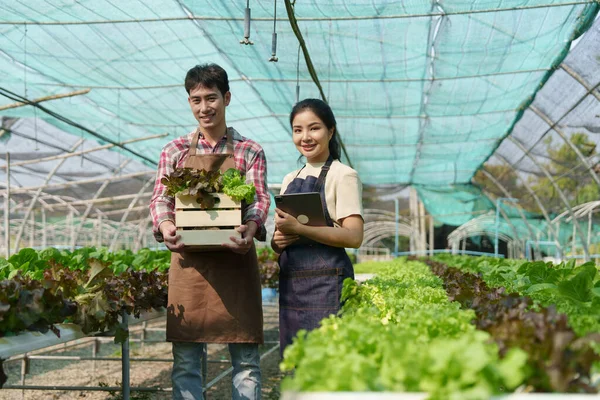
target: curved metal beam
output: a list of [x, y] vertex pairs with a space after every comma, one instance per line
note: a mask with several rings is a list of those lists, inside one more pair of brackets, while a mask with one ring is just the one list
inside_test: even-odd
[[503, 162], [512, 170], [532, 197], [533, 197], [541, 211], [548, 224], [548, 228], [551, 229], [555, 237], [558, 247], [562, 252], [562, 246], [559, 241], [559, 232], [554, 225], [545, 207], [541, 201], [539, 197], [533, 190], [525, 178], [524, 180], [510, 162], [498, 153], [494, 155]]
[[[593, 87], [589, 85], [584, 81], [579, 83], [586, 88], [586, 93], [580, 97], [578, 101], [574, 104], [554, 123], [549, 125], [549, 127], [532, 145], [529, 150], [523, 150], [524, 155], [518, 159], [514, 164], [518, 163], [525, 158], [534, 147], [542, 141], [549, 132], [553, 130], [553, 125], [555, 126], [580, 105], [585, 99], [590, 94], [596, 97], [600, 102], [600, 95], [597, 90], [600, 86], [600, 81]], [[561, 63], [560, 67], [563, 69], [577, 80], [577, 78], [569, 73], [570, 69], [565, 63]], [[512, 138], [512, 136], [508, 136], [508, 138]], [[533, 110], [530, 111], [534, 112]]]
[[[581, 217], [594, 210], [595, 208], [600, 207], [600, 201], [593, 201], [578, 205], [572, 208], [573, 212], [576, 217]], [[569, 214], [568, 210], [560, 214], [554, 218], [553, 223], [555, 223], [559, 221], [567, 215]]]
[[570, 147], [576, 154], [577, 156], [586, 168], [592, 177], [596, 184], [600, 186], [600, 179], [596, 173], [593, 167], [589, 162], [586, 157], [582, 154], [578, 147], [574, 145], [570, 139], [565, 133], [564, 131], [557, 126], [557, 123], [553, 122], [549, 117], [535, 106], [531, 105], [529, 108], [553, 129]]
[[[377, 222], [370, 222], [365, 224], [365, 230], [363, 243], [365, 245], [375, 243], [386, 237], [395, 237], [396, 233], [396, 223], [393, 221], [381, 221]], [[398, 225], [399, 230], [398, 231], [399, 236], [410, 238], [415, 235], [418, 236], [418, 232], [414, 231], [409, 225], [402, 223]]]
[[569, 213], [573, 219], [574, 228], [576, 229], [580, 238], [582, 247], [584, 252], [584, 256], [586, 261], [590, 261], [590, 257], [588, 247], [578, 222], [574, 215], [573, 211], [568, 200], [563, 192], [552, 177], [547, 169], [532, 156], [528, 153], [526, 149], [521, 142], [512, 136], [509, 136], [508, 139], [514, 143], [522, 151], [523, 151], [528, 158], [533, 161], [536, 166], [543, 172], [552, 184], [559, 194], [561, 199], [565, 205]]
[[[84, 223], [91, 211], [94, 206], [94, 202], [87, 205], [86, 209], [83, 214], [80, 218], [80, 223], [74, 234], [75, 238], [75, 242], [77, 240]], [[103, 192], [110, 183], [111, 179], [109, 178], [104, 181], [93, 196], [92, 200], [98, 199]], [[124, 169], [131, 160], [127, 159], [120, 164], [113, 172], [111, 178], [113, 178]]]
[[[44, 200], [51, 199], [62, 205], [66, 207], [71, 211], [78, 215], [79, 211], [75, 207], [71, 206], [70, 202], [64, 199], [69, 199], [69, 197], [54, 195], [43, 192], [38, 199], [38, 203], [42, 204], [43, 208], [50, 211], [54, 211], [53, 204], [49, 204]], [[23, 202], [14, 207], [13, 206], [13, 210], [19, 210], [25, 207], [25, 202]], [[22, 193], [28, 195], [35, 196], [35, 191], [29, 191]]]
[[117, 227], [117, 230], [110, 245], [109, 250], [113, 252], [115, 247], [121, 231], [121, 229], [129, 215], [130, 211], [132, 210], [139, 199], [149, 186], [154, 183], [155, 179], [154, 177], [150, 178], [140, 189], [136, 196], [130, 203], [128, 208], [123, 215]]
[[[501, 206], [498, 211], [500, 212], [508, 225], [509, 225], [513, 232], [516, 240], [521, 240], [521, 237], [518, 231], [504, 210], [503, 210]], [[495, 204], [494, 200], [490, 196], [487, 191], [482, 189], [482, 193], [493, 203]]]
[[136, 242], [136, 249], [138, 249], [138, 252], [143, 246], [144, 238], [147, 234], [148, 227], [150, 224], [152, 220], [150, 213], [145, 219], [140, 222], [138, 239]]
[[[23, 223], [21, 224], [16, 236], [14, 247], [15, 253], [18, 251], [20, 242], [25, 226], [34, 207], [39, 197], [42, 192], [43, 188], [40, 187], [36, 192], [30, 203], [28, 208], [23, 219]], [[50, 180], [64, 163], [67, 160], [63, 158], [55, 165], [53, 169], [49, 172], [44, 181], [44, 185], [47, 185]], [[69, 151], [72, 152], [85, 140], [81, 138], [72, 146]]]

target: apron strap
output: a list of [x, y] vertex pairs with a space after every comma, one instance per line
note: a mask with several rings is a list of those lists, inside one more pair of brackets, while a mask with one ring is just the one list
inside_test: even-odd
[[325, 182], [326, 176], [330, 168], [333, 161], [333, 157], [330, 155], [326, 162], [321, 169], [321, 171], [313, 189], [313, 192], [320, 192]]
[[198, 127], [195, 132], [193, 136], [190, 148], [188, 154], [190, 156], [195, 156], [196, 154], [198, 142], [199, 140], [200, 128]]
[[294, 178], [294, 179], [298, 177], [303, 169], [307, 166], [305, 164], [298, 172]]
[[[195, 132], [193, 136], [190, 148], [188, 154], [190, 156], [194, 156], [196, 155], [200, 132], [200, 128], [198, 127]], [[233, 136], [227, 128], [226, 133], [226, 138], [227, 142], [226, 147], [226, 153], [232, 156], [234, 155]]]

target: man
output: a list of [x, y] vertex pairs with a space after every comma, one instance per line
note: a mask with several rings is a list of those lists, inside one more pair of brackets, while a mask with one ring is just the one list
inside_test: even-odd
[[[202, 399], [202, 380], [200, 370], [200, 361], [203, 343], [228, 343], [233, 369], [233, 399], [260, 399], [261, 383], [258, 347], [264, 341], [261, 290], [254, 239], [265, 240], [265, 223], [270, 203], [270, 199], [266, 186], [266, 162], [263, 150], [257, 143], [240, 135], [237, 131], [226, 125], [226, 110], [231, 98], [226, 70], [215, 64], [197, 65], [188, 71], [185, 82], [190, 107], [199, 125], [196, 131], [176, 139], [166, 145], [161, 154], [150, 208], [153, 219], [153, 231], [157, 240], [164, 243], [172, 253], [169, 275], [169, 289], [167, 315], [167, 340], [173, 343], [174, 364], [172, 374], [174, 399]], [[230, 237], [230, 242], [222, 244], [223, 251], [187, 252], [175, 229], [174, 198], [165, 194], [166, 189], [161, 182], [162, 177], [181, 167], [224, 171], [234, 166], [256, 187], [255, 202], [246, 206], [243, 211], [243, 224], [237, 228], [243, 238]]]

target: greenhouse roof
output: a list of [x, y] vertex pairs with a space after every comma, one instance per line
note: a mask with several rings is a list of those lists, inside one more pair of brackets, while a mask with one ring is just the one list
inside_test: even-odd
[[[4, 117], [40, 117], [52, 125], [71, 134], [104, 142], [120, 142], [168, 132], [170, 139], [188, 132], [195, 126], [182, 82], [187, 70], [197, 63], [216, 62], [229, 72], [233, 99], [228, 111], [228, 124], [264, 146], [269, 166], [268, 183], [279, 184], [286, 173], [297, 167], [297, 152], [290, 139], [288, 113], [295, 102], [297, 84], [300, 98], [325, 96], [336, 114], [348, 161], [367, 184], [415, 184], [432, 186], [469, 183], [475, 172], [506, 137], [544, 83], [564, 59], [572, 42], [590, 26], [599, 8], [596, 1], [538, 0], [370, 1], [316, 0], [296, 2], [291, 11], [298, 29], [294, 32], [283, 1], [250, 0], [252, 18], [250, 38], [254, 45], [242, 45], [245, 1], [229, 2], [178, 0], [169, 1], [47, 0], [43, 2], [0, 0], [0, 55], [3, 59], [0, 75], [0, 108], [24, 98], [31, 100], [90, 88], [89, 93], [41, 103], [52, 115], [34, 106], [0, 110]], [[129, 143], [123, 153], [152, 168], [167, 137]], [[277, 62], [270, 62], [272, 29], [278, 33]], [[306, 44], [306, 49], [299, 49], [299, 35]], [[309, 72], [307, 54], [314, 69]]]

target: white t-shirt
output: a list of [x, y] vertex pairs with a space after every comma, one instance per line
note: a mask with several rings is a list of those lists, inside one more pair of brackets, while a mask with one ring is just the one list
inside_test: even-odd
[[[337, 160], [334, 160], [327, 174], [325, 182], [325, 196], [329, 215], [334, 222], [339, 224], [339, 220], [352, 215], [356, 215], [363, 216], [362, 196], [362, 184], [355, 170], [343, 164]], [[306, 179], [309, 176], [318, 177], [325, 162], [320, 163], [307, 163], [298, 176], [298, 169], [286, 175], [283, 181], [280, 194], [284, 194], [289, 184], [296, 178]]]

